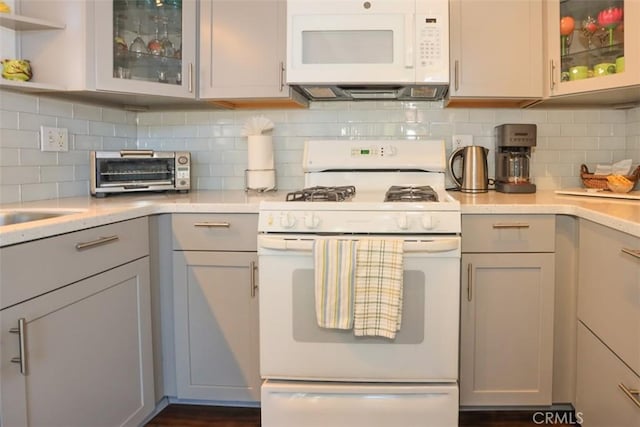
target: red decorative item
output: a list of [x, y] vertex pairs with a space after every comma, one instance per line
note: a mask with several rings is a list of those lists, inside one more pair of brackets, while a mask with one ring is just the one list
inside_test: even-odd
[[618, 7], [610, 7], [599, 12], [598, 17], [598, 23], [603, 27], [607, 29], [609, 34], [609, 45], [612, 46], [613, 44], [613, 29], [621, 23], [623, 18], [623, 9]]
[[575, 21], [573, 17], [569, 16], [563, 16], [560, 21], [561, 45], [561, 55], [563, 56], [567, 53], [568, 49], [568, 45], [570, 44], [572, 34], [575, 28]]

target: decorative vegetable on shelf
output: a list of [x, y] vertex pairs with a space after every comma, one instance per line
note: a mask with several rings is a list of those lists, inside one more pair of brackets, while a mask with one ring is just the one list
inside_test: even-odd
[[599, 12], [598, 17], [598, 23], [608, 31], [609, 39], [609, 46], [613, 46], [613, 30], [622, 22], [623, 18], [623, 9], [618, 7], [610, 7]]
[[0, 13], [11, 13], [11, 9], [4, 1], [0, 1]]
[[572, 35], [575, 28], [575, 21], [573, 17], [569, 16], [563, 16], [560, 21], [561, 47], [561, 55], [563, 56], [568, 52], [568, 48], [571, 43]]
[[10, 59], [5, 59], [1, 61], [3, 68], [2, 73], [2, 77], [8, 80], [29, 81], [32, 77], [32, 72], [30, 63], [28, 60]]

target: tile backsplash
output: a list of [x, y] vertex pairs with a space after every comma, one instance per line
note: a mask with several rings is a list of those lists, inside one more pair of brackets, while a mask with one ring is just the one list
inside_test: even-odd
[[[583, 162], [592, 168], [598, 163], [609, 163], [631, 157], [636, 165], [640, 160], [640, 106], [630, 110], [586, 109], [473, 109], [444, 108], [440, 102], [314, 102], [308, 110], [209, 110], [136, 113], [39, 96], [0, 91], [0, 203], [85, 195], [89, 193], [89, 151], [131, 148], [192, 151], [193, 160], [193, 187], [197, 189], [243, 189], [247, 157], [247, 143], [241, 129], [249, 118], [262, 114], [274, 122], [273, 136], [278, 189], [293, 189], [303, 185], [301, 164], [303, 141], [307, 139], [445, 139], [448, 155], [451, 151], [451, 137], [455, 134], [472, 134], [475, 144], [494, 150], [493, 127], [505, 123], [535, 123], [538, 127], [538, 141], [532, 157], [532, 177], [539, 188], [550, 189], [580, 186], [579, 167]], [[40, 152], [39, 131], [41, 125], [68, 128], [70, 151], [62, 153]], [[493, 155], [490, 155], [490, 172], [494, 170]]]

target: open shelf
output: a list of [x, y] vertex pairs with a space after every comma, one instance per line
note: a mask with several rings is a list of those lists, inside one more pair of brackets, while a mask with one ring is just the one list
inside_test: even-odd
[[66, 89], [61, 86], [46, 84], [30, 81], [20, 81], [14, 80], [0, 79], [0, 88], [13, 89], [18, 89], [22, 92], [42, 92], [59, 91], [63, 91]]
[[15, 14], [0, 14], [0, 26], [17, 31], [30, 31], [53, 30], [65, 29], [66, 25], [40, 19], [23, 16]]

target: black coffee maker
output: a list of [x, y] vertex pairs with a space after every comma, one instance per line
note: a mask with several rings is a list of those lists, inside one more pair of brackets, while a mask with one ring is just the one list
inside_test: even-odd
[[495, 167], [496, 165], [495, 186], [496, 191], [507, 193], [535, 193], [536, 187], [530, 180], [530, 163], [531, 147], [536, 146], [537, 128], [535, 124], [505, 124], [495, 127], [496, 144]]

